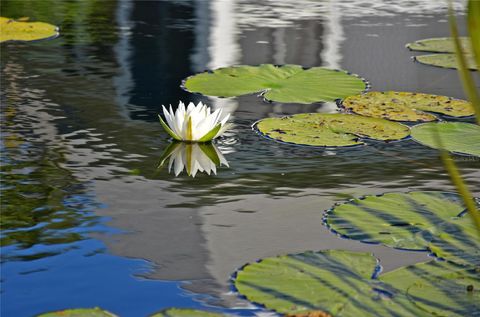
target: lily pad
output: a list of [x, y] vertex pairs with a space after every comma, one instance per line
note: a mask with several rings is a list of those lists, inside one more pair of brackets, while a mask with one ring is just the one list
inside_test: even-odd
[[368, 84], [363, 79], [343, 71], [317, 67], [306, 69], [298, 65], [288, 65], [278, 66], [270, 64], [263, 64], [259, 66], [235, 66], [202, 73], [189, 77], [184, 81], [183, 86], [188, 91], [211, 96], [228, 97], [238, 96], [255, 93], [261, 93], [266, 100], [287, 103], [298, 103], [307, 104], [325, 101], [333, 101], [367, 90]]
[[438, 119], [435, 115], [423, 112], [425, 111], [439, 113], [453, 117], [460, 117], [471, 116], [475, 114], [473, 106], [469, 102], [444, 96], [417, 93], [388, 91], [386, 92], [369, 92], [365, 94], [347, 97], [342, 103], [343, 107], [356, 113], [364, 116], [380, 118], [396, 121], [434, 121]]
[[[451, 294], [463, 289], [463, 294], [467, 295], [466, 285], [480, 286], [478, 274], [449, 263], [433, 261], [404, 268], [376, 277], [378, 270], [377, 261], [371, 254], [337, 250], [318, 251], [267, 258], [245, 266], [235, 275], [234, 284], [238, 291], [251, 301], [263, 305], [280, 313], [296, 314], [314, 311], [323, 311], [336, 317], [381, 316], [423, 316], [441, 309], [450, 316], [466, 316], [478, 310], [479, 304], [475, 301], [478, 297], [478, 291], [471, 296], [463, 298], [459, 294]], [[429, 288], [419, 295], [412, 286], [428, 286]], [[431, 294], [438, 296], [435, 301], [431, 301]]]
[[411, 133], [414, 140], [422, 144], [439, 150], [438, 139], [440, 136], [442, 148], [451, 152], [471, 155], [480, 156], [480, 126], [473, 124], [458, 122], [443, 122], [439, 123], [427, 123], [414, 126]]
[[152, 315], [150, 316], [153, 317], [222, 317], [226, 315], [200, 310], [191, 309], [173, 308], [168, 308]]
[[41, 22], [29, 22], [19, 21], [12, 19], [4, 17], [0, 17], [0, 42], [11, 41], [31, 41], [52, 38], [58, 36], [58, 28], [55, 26], [47, 23]]
[[[432, 54], [415, 56], [415, 60], [421, 63], [436, 66], [447, 68], [457, 68], [457, 63], [455, 53], [455, 46], [452, 38], [448, 37], [446, 38], [433, 38], [420, 40], [406, 45], [410, 50], [428, 52], [441, 53], [443, 54]], [[475, 62], [470, 42], [468, 37], [462, 37], [460, 39], [465, 55], [467, 59], [468, 65], [471, 70], [477, 70], [478, 68]]]
[[115, 317], [115, 315], [99, 308], [82, 308], [78, 309], [70, 309], [52, 312], [44, 313], [37, 316], [39, 317], [94, 317]]
[[[453, 39], [450, 37], [444, 37], [442, 38], [432, 38], [424, 39], [413, 42], [406, 45], [407, 48], [414, 51], [435, 52], [436, 53], [455, 53], [455, 45]], [[460, 41], [465, 53], [472, 54], [472, 51], [470, 41], [468, 37], [461, 37]]]
[[[455, 54], [430, 54], [426, 55], [415, 56], [414, 59], [419, 62], [423, 64], [435, 66], [445, 68], [449, 68], [456, 69], [458, 68], [456, 56]], [[465, 55], [468, 69], [473, 70], [478, 70], [473, 55]]]
[[480, 242], [468, 216], [460, 216], [465, 209], [461, 197], [455, 193], [432, 192], [389, 193], [379, 196], [368, 196], [361, 199], [355, 199], [343, 204], [336, 206], [326, 213], [326, 224], [337, 233], [349, 238], [369, 243], [378, 243], [394, 248], [416, 250], [430, 250], [438, 256], [457, 263], [463, 264], [480, 265]]
[[268, 118], [260, 120], [255, 126], [260, 133], [270, 138], [284, 142], [305, 145], [335, 147], [359, 145], [365, 143], [359, 138], [367, 138], [384, 141], [399, 140], [409, 136], [409, 128], [401, 124], [378, 118], [372, 118], [355, 115], [335, 113], [336, 114], [306, 113], [280, 118]]

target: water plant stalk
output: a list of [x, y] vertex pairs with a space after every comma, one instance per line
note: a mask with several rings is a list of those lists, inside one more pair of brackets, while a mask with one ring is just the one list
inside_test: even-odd
[[[454, 40], [455, 52], [458, 63], [458, 71], [466, 93], [475, 110], [477, 123], [480, 123], [480, 98], [475, 86], [474, 80], [468, 68], [463, 49], [461, 46], [458, 32], [457, 23], [451, 0], [448, 1], [450, 31]], [[467, 209], [468, 213], [475, 225], [480, 237], [480, 214], [476, 207], [475, 201], [460, 173], [455, 163], [447, 151], [443, 148], [440, 134], [436, 132], [437, 142], [439, 145], [441, 158], [445, 168], [449, 175], [452, 182], [461, 196]], [[477, 37], [473, 42], [471, 39], [472, 46], [477, 45], [480, 37], [479, 20], [480, 18], [477, 13], [480, 12], [480, 1], [469, 0], [468, 5], [468, 24], [470, 39]], [[472, 49], [475, 56], [475, 61], [480, 60], [477, 49]]]

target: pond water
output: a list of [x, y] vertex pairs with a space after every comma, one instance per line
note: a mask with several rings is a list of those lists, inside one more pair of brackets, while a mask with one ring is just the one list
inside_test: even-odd
[[[1, 46], [2, 229], [1, 316], [28, 316], [63, 308], [99, 306], [121, 316], [145, 316], [169, 306], [203, 308], [249, 316], [264, 314], [262, 308], [253, 306], [233, 293], [228, 279], [236, 269], [259, 258], [307, 250], [339, 249], [373, 251], [386, 271], [427, 259], [427, 253], [400, 251], [339, 238], [322, 225], [322, 213], [336, 203], [367, 194], [421, 190], [453, 191], [436, 152], [410, 140], [389, 144], [371, 142], [363, 147], [335, 150], [291, 146], [264, 139], [251, 130], [252, 123], [266, 117], [305, 112], [335, 112], [332, 104], [295, 105], [264, 102], [255, 96], [221, 99], [191, 94], [179, 88], [183, 78], [202, 70], [238, 64], [296, 64], [347, 69], [368, 79], [374, 90], [416, 91], [464, 98], [456, 71], [415, 64], [404, 44], [423, 38], [449, 35], [444, 1], [297, 1], [293, 2], [240, 0], [184, 1], [104, 1], [2, 1], [2, 16], [17, 18], [25, 16], [60, 26], [61, 36], [53, 40], [30, 43], [6, 43]], [[229, 164], [218, 167], [216, 175], [198, 172], [194, 179], [183, 172], [177, 177], [165, 167], [157, 168], [161, 155], [170, 142], [157, 119], [163, 105], [176, 105], [180, 101], [201, 101], [232, 114], [235, 127], [215, 143]], [[480, 193], [480, 161], [456, 155], [456, 161], [475, 194]], [[463, 1], [457, 1], [458, 13], [463, 17]]]

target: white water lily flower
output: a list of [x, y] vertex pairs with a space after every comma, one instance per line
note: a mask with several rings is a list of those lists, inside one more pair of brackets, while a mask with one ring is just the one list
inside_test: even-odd
[[169, 111], [162, 105], [166, 123], [159, 114], [160, 122], [169, 135], [178, 141], [201, 142], [207, 142], [216, 138], [225, 132], [230, 126], [227, 122], [229, 114], [221, 119], [222, 111], [218, 109], [212, 113], [210, 107], [206, 106], [200, 101], [196, 107], [191, 101], [186, 108], [184, 103], [180, 101], [175, 113], [170, 105]]
[[173, 171], [176, 177], [185, 169], [189, 176], [195, 177], [198, 172], [204, 172], [209, 175], [213, 172], [216, 176], [217, 167], [222, 165], [229, 166], [227, 161], [215, 145], [211, 144], [183, 143], [185, 142], [174, 142], [165, 150], [161, 157], [159, 167], [163, 166], [167, 160], [169, 160], [168, 167], [168, 171], [171, 172], [173, 166]]

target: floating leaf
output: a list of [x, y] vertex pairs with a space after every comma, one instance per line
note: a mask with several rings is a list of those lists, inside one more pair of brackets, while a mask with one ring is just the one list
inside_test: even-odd
[[411, 131], [412, 137], [415, 141], [427, 146], [438, 149], [439, 147], [437, 138], [440, 137], [442, 146], [445, 150], [452, 152], [480, 156], [480, 126], [473, 124], [458, 122], [443, 122], [439, 123], [427, 123], [414, 126]]
[[381, 275], [379, 280], [401, 291], [406, 293], [411, 303], [422, 310], [422, 314], [412, 314], [416, 316], [424, 316], [426, 312], [428, 316], [473, 316], [480, 311], [480, 276], [478, 268], [472, 268], [460, 266], [446, 262], [438, 261], [431, 261], [400, 268], [391, 272]]
[[[415, 56], [415, 60], [423, 64], [447, 68], [458, 69], [457, 60], [455, 54], [429, 54], [427, 55]], [[475, 63], [474, 59], [472, 55], [465, 55], [467, 63], [468, 68], [471, 70], [479, 70]]]
[[210, 312], [199, 310], [190, 309], [172, 308], [168, 308], [152, 315], [151, 317], [221, 317], [226, 315]]
[[387, 91], [389, 92], [369, 92], [365, 94], [347, 97], [342, 103], [343, 107], [356, 113], [364, 116], [382, 118], [397, 121], [432, 121], [437, 120], [436, 116], [432, 114], [426, 113], [424, 111], [439, 113], [454, 117], [460, 117], [471, 116], [475, 113], [471, 104], [467, 101], [455, 99], [450, 97], [418, 93]]
[[260, 120], [256, 125], [257, 130], [267, 137], [285, 142], [297, 144], [317, 146], [350, 146], [364, 143], [358, 138], [368, 138], [385, 141], [396, 140], [403, 139], [409, 135], [409, 128], [401, 124], [378, 118], [371, 118], [360, 116], [340, 113], [332, 114], [306, 113], [280, 118], [269, 118]]
[[458, 194], [437, 192], [412, 192], [408, 193], [390, 193], [380, 196], [370, 196], [360, 199], [355, 199], [335, 207], [328, 211], [326, 217], [326, 224], [337, 233], [349, 238], [369, 243], [380, 243], [389, 247], [416, 250], [430, 250], [438, 256], [462, 264], [480, 265], [480, 242], [472, 225], [469, 218], [459, 217], [465, 209], [461, 198]]
[[25, 22], [11, 19], [3, 17], [0, 17], [0, 42], [11, 41], [31, 41], [43, 39], [52, 38], [58, 36], [58, 28], [55, 26], [47, 23], [41, 22]]
[[[415, 56], [415, 60], [421, 63], [436, 66], [447, 68], [457, 68], [457, 62], [455, 54], [455, 47], [452, 37], [446, 38], [433, 38], [420, 40], [406, 45], [410, 50], [428, 52], [443, 53], [441, 54], [432, 54]], [[473, 70], [477, 70], [476, 64], [474, 60], [471, 46], [468, 36], [460, 38], [462, 47], [468, 62], [469, 68]]]
[[[407, 43], [406, 47], [414, 51], [434, 52], [437, 53], [455, 53], [455, 47], [453, 39], [450, 37], [445, 37], [443, 38], [432, 38], [419, 40], [411, 43]], [[466, 53], [471, 54], [472, 52], [470, 41], [468, 37], [461, 37], [460, 39], [462, 47]]]
[[277, 66], [269, 64], [264, 64], [259, 66], [235, 66], [202, 73], [187, 78], [184, 82], [184, 88], [189, 91], [211, 96], [230, 97], [261, 92], [266, 100], [288, 103], [300, 103], [307, 104], [324, 101], [332, 101], [346, 97], [353, 94], [357, 94], [367, 89], [367, 83], [357, 76], [341, 71], [318, 67], [306, 69], [298, 65], [289, 65]]
[[[451, 294], [463, 288], [466, 292], [465, 284], [480, 287], [478, 274], [449, 263], [433, 261], [403, 268], [383, 275], [376, 279], [377, 261], [371, 254], [337, 250], [318, 251], [268, 258], [247, 265], [237, 272], [234, 284], [238, 291], [253, 302], [261, 304], [280, 313], [297, 314], [322, 311], [337, 317], [379, 316], [424, 316], [426, 312], [433, 312], [442, 309], [450, 316], [466, 316], [478, 310], [479, 304], [474, 301], [478, 298], [478, 292], [469, 298], [461, 298], [460, 293]], [[412, 286], [428, 286], [433, 289], [425, 289], [422, 294], [408, 293]], [[436, 295], [435, 301], [431, 301], [430, 293]]]
[[81, 308], [79, 309], [70, 309], [40, 314], [38, 317], [61, 317], [59, 316], [66, 317], [114, 317], [116, 316], [112, 314], [99, 308]]

